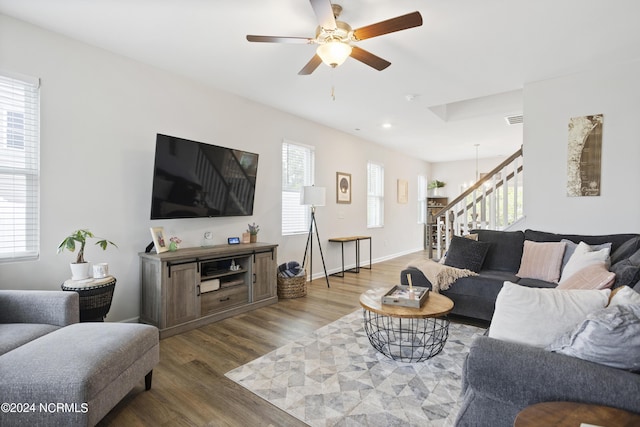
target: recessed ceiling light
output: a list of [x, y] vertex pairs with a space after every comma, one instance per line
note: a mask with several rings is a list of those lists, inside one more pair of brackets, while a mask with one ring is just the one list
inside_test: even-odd
[[388, 129], [392, 127], [391, 123], [383, 123], [382, 126], [383, 128]]

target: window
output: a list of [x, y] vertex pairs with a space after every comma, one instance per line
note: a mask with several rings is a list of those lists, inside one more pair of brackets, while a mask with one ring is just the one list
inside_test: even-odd
[[372, 162], [368, 162], [367, 167], [367, 180], [368, 184], [367, 203], [367, 227], [371, 228], [376, 227], [382, 227], [384, 224], [384, 169], [383, 165], [377, 164]]
[[314, 167], [314, 148], [309, 146], [284, 141], [282, 145], [282, 235], [287, 235], [308, 233], [310, 224], [310, 211], [308, 207], [300, 204], [300, 194], [304, 186], [313, 185]]
[[427, 208], [427, 203], [426, 199], [427, 193], [427, 181], [425, 176], [419, 174], [418, 178], [418, 182], [417, 186], [418, 190], [418, 198], [417, 202], [418, 212], [417, 211], [418, 219], [418, 224], [422, 224], [426, 223], [427, 213], [426, 206]]
[[0, 262], [37, 259], [39, 254], [39, 81], [35, 79], [0, 75]]

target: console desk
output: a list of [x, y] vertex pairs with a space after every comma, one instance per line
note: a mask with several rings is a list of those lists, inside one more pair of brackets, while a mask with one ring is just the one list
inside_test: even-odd
[[[345, 272], [359, 273], [361, 268], [367, 269], [371, 270], [372, 258], [372, 253], [371, 236], [351, 236], [347, 237], [339, 237], [331, 238], [327, 241], [341, 244], [341, 251], [342, 267], [341, 272], [338, 272], [331, 274], [340, 277], [344, 277]], [[354, 268], [349, 269], [345, 270], [344, 253], [344, 244], [348, 242], [355, 242], [356, 260], [356, 264]], [[369, 267], [360, 267], [360, 242], [363, 240], [369, 240]]]

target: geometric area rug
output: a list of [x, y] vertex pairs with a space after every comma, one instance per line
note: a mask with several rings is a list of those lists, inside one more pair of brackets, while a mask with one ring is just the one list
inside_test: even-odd
[[423, 362], [407, 363], [390, 359], [375, 350], [369, 342], [363, 327], [362, 310], [358, 310], [336, 321], [225, 374], [230, 379], [284, 411], [313, 427], [342, 426], [453, 426], [460, 402], [462, 365], [473, 338], [484, 333], [485, 329], [451, 322], [447, 341], [441, 353]]

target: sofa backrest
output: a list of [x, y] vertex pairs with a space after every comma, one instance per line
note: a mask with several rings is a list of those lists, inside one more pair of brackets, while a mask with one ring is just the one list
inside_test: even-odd
[[522, 256], [525, 237], [524, 231], [514, 231], [510, 232], [490, 230], [473, 230], [472, 234], [478, 234], [479, 241], [491, 243], [482, 266], [482, 270], [495, 270], [511, 272], [515, 274], [519, 269]]
[[525, 240], [528, 240], [538, 242], [559, 242], [563, 239], [571, 240], [575, 243], [579, 243], [582, 241], [590, 245], [596, 245], [606, 243], [612, 243], [611, 254], [613, 254], [622, 244], [631, 239], [638, 236], [638, 234], [621, 234], [599, 235], [587, 235], [559, 234], [528, 229], [524, 231]]

